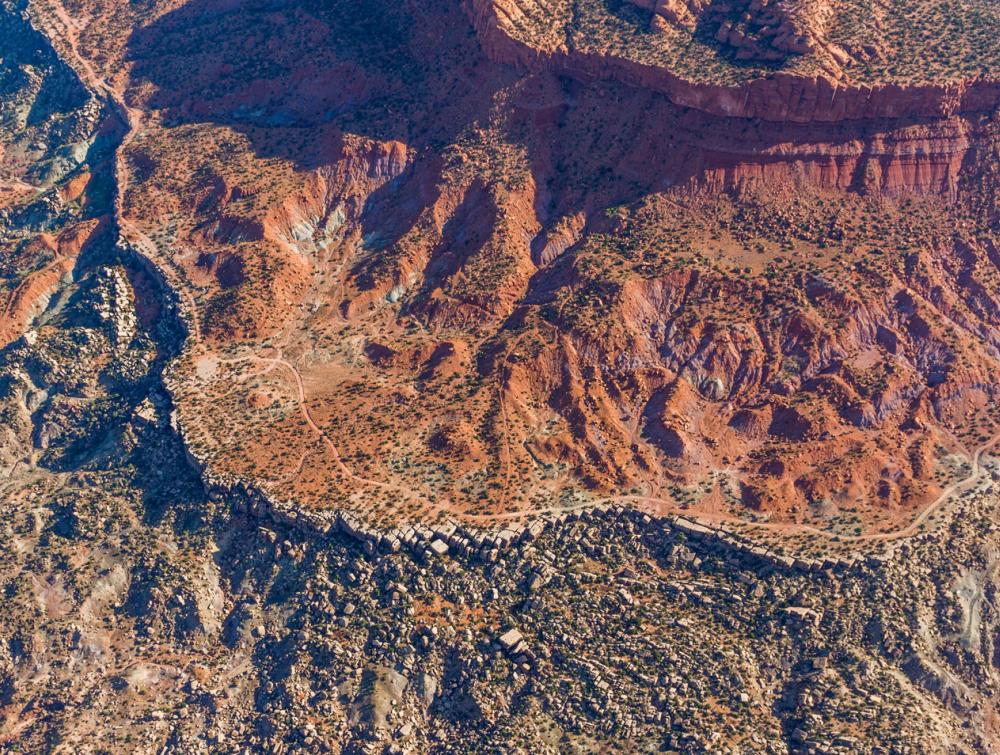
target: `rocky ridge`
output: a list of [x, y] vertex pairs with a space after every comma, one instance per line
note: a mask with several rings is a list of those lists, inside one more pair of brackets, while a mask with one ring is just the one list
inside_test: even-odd
[[547, 3], [530, 0], [468, 0], [467, 7], [485, 51], [496, 60], [536, 70], [551, 70], [587, 79], [613, 77], [627, 84], [660, 92], [677, 104], [728, 117], [755, 118], [775, 122], [826, 123], [857, 119], [946, 117], [967, 112], [993, 112], [1000, 101], [1000, 85], [995, 75], [950, 81], [913, 84], [852, 82], [849, 78], [842, 80], [828, 72], [809, 74], [776, 70], [738, 84], [719, 84], [688, 78], [671, 70], [669, 66], [644, 61], [641, 56], [594, 51], [566, 44], [557, 32], [549, 45], [536, 46], [519, 32], [527, 25], [556, 23]]

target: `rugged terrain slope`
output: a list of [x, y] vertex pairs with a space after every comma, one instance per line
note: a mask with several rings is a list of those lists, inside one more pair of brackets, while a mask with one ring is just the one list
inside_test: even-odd
[[0, 4], [0, 451], [0, 749], [6, 752], [994, 752], [997, 747], [998, 634], [998, 327], [996, 9], [986, 2], [568, 3], [413, 2], [5, 0]]
[[[899, 531], [937, 499], [997, 434], [996, 121], [990, 7], [967, 4], [947, 12], [951, 25], [973, 17], [982, 23], [954, 32], [963, 44], [938, 68], [925, 34], [915, 48], [896, 33], [915, 9], [881, 9], [872, 22], [886, 36], [865, 65], [847, 66], [830, 97], [800, 92], [803, 80], [828, 81], [814, 70], [837, 48], [860, 53], [843, 36], [861, 11], [846, 4], [756, 4], [738, 17], [782, 56], [730, 54], [718, 39], [704, 47], [743, 73], [744, 103], [754, 103], [758, 84], [795, 111], [782, 114], [688, 99], [598, 57], [579, 67], [576, 43], [555, 54], [507, 54], [532, 21], [559, 38], [557, 8], [515, 21], [494, 5], [345, 3], [231, 6], [200, 0], [185, 5], [35, 4], [27, 11], [83, 97], [108, 112], [100, 131], [120, 140], [107, 174], [114, 185], [110, 228], [173, 290], [188, 336], [165, 376], [179, 430], [203, 474], [219, 484], [248, 486], [276, 502], [314, 511], [351, 510], [371, 523], [433, 522], [449, 516], [479, 524], [592, 502], [627, 502], [655, 514], [684, 509], [715, 520], [754, 520], [854, 537]], [[8, 341], [29, 327], [48, 286], [87, 237], [81, 227], [35, 253], [40, 272], [9, 294]], [[647, 33], [702, 38], [701, 26], [739, 15], [736, 6], [713, 4]], [[589, 4], [577, 3], [566, 34], [602, 44], [616, 38], [588, 22]], [[923, 82], [893, 71], [905, 48], [928, 62]], [[697, 76], [663, 60], [654, 64], [695, 87], [711, 79], [710, 66]], [[851, 88], [868, 87], [864, 107], [837, 110]], [[836, 112], [804, 108], [805, 101], [834, 103]], [[772, 14], [792, 25], [776, 39]], [[649, 9], [617, 7], [618, 20]], [[62, 192], [82, 192], [87, 172]], [[946, 11], [929, 3], [926, 18]]]

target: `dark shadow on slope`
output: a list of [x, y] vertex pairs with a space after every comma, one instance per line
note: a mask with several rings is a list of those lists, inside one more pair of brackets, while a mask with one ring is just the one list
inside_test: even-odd
[[155, 90], [149, 105], [162, 111], [169, 124], [208, 122], [226, 125], [247, 134], [258, 156], [287, 158], [307, 170], [329, 162], [328, 147], [339, 130], [382, 140], [397, 140], [419, 148], [449, 144], [460, 130], [487, 113], [494, 93], [506, 74], [483, 59], [470, 24], [459, 3], [434, 0], [430, 2], [374, 0], [303, 0], [291, 3], [257, 0], [227, 3], [216, 0], [194, 0], [136, 32], [129, 41], [128, 56], [134, 63], [133, 82], [152, 84]]
[[[549, 73], [531, 76], [486, 59], [461, 4], [450, 0], [329, 0], [238, 0], [192, 0], [133, 34], [128, 46], [134, 87], [151, 86], [150, 106], [161, 111], [168, 124], [215, 123], [246, 134], [257, 157], [286, 159], [305, 170], [337, 163], [345, 133], [407, 144], [412, 160], [406, 171], [371, 194], [360, 214], [364, 236], [371, 241], [351, 271], [363, 289], [393, 274], [393, 247], [437, 196], [446, 146], [462, 143], [475, 127], [487, 126], [523, 152], [537, 188], [535, 211], [544, 228], [562, 216], [585, 212], [588, 233], [600, 228], [607, 207], [638, 204], [649, 194], [704, 182], [704, 190], [731, 190], [748, 176], [764, 175], [786, 183], [795, 175], [829, 169], [841, 149], [903, 123], [778, 124], [714, 116], [673, 105], [664, 95], [607, 81], [583, 82]], [[541, 271], [532, 281], [525, 300], [541, 304], [567, 283], [566, 265]], [[433, 279], [453, 264], [445, 258], [431, 261]], [[800, 154], [788, 155], [788, 145], [804, 145]], [[449, 250], [444, 243], [436, 250], [446, 257]]]

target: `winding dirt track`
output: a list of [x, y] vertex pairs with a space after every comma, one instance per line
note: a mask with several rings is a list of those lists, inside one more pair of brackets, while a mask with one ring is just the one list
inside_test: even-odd
[[337, 467], [345, 477], [357, 483], [368, 486], [377, 487], [397, 494], [403, 492], [418, 500], [424, 501], [422, 497], [412, 491], [395, 484], [386, 483], [361, 476], [352, 471], [343, 461], [338, 447], [328, 435], [315, 421], [308, 407], [304, 384], [300, 373], [296, 367], [285, 359], [280, 356], [275, 358], [261, 357], [254, 357], [255, 361], [269, 362], [284, 367], [292, 374], [297, 390], [299, 406], [304, 419], [310, 428], [325, 444], [333, 457]]
[[[934, 512], [955, 495], [975, 486], [985, 473], [981, 463], [982, 455], [1000, 442], [1000, 432], [973, 452], [970, 474], [946, 487], [936, 499], [925, 507], [908, 525], [888, 532], [849, 536], [841, 535], [810, 526], [793, 523], [762, 523], [736, 522], [725, 517], [697, 514], [697, 518], [725, 524], [738, 524], [755, 529], [775, 531], [791, 535], [805, 533], [818, 535], [831, 539], [836, 538], [842, 542], [889, 541], [917, 535], [921, 527]], [[665, 499], [645, 496], [610, 496], [596, 500], [564, 506], [526, 510], [490, 515], [467, 515], [462, 518], [480, 521], [519, 519], [535, 516], [571, 512], [609, 503], [632, 502], [674, 506], [673, 502]]]

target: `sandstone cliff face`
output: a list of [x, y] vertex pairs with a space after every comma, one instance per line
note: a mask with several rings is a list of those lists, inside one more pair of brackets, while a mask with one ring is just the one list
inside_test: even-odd
[[660, 92], [677, 104], [728, 117], [759, 118], [767, 121], [811, 123], [859, 119], [894, 118], [948, 117], [959, 113], [992, 112], [1000, 102], [1000, 82], [994, 78], [950, 81], [917, 85], [903, 85], [890, 83], [854, 84], [839, 81], [828, 74], [802, 75], [780, 71], [736, 85], [714, 85], [683, 78], [665, 67], [641, 62], [624, 56], [571, 49], [563, 44], [534, 47], [520, 38], [516, 30], [517, 19], [537, 11], [532, 0], [466, 0], [468, 11], [486, 53], [495, 60], [525, 67], [534, 71], [549, 70], [587, 79], [614, 78], [627, 84]]
[[991, 119], [956, 116], [942, 120], [930, 120], [902, 126], [886, 120], [805, 126], [720, 121], [694, 114], [684, 115], [679, 128], [669, 128], [670, 136], [682, 150], [674, 159], [675, 181], [712, 191], [728, 190], [747, 182], [778, 183], [802, 180], [822, 188], [894, 196], [910, 193], [955, 197], [969, 152], [991, 139], [995, 128]]

